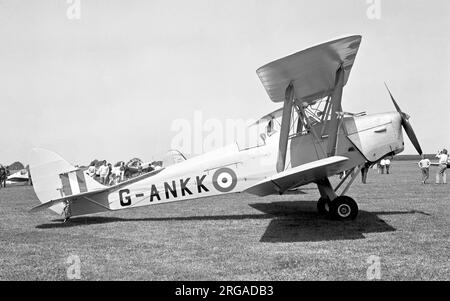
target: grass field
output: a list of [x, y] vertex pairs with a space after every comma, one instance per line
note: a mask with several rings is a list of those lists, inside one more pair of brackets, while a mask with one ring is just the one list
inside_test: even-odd
[[[450, 280], [450, 196], [450, 185], [420, 184], [419, 172], [414, 162], [394, 161], [391, 175], [380, 175], [371, 169], [367, 185], [361, 184], [359, 177], [348, 193], [358, 201], [360, 213], [356, 221], [346, 222], [333, 221], [315, 213], [318, 193], [313, 185], [307, 186], [304, 194], [260, 198], [245, 194], [210, 198], [76, 218], [62, 225], [60, 217], [48, 211], [30, 215], [28, 210], [39, 203], [31, 187], [17, 186], [0, 189], [0, 280], [67, 280], [67, 258], [71, 255], [79, 256], [81, 263], [81, 279], [86, 280], [367, 280], [368, 256], [375, 255], [381, 259], [381, 280]], [[434, 178], [435, 168], [430, 175]]]

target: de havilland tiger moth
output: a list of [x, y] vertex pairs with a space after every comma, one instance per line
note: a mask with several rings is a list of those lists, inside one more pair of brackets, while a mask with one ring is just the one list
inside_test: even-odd
[[[363, 166], [380, 160], [384, 157], [398, 154], [404, 150], [402, 126], [418, 153], [423, 154], [420, 145], [408, 120], [409, 116], [401, 110], [391, 93], [388, 92], [397, 111], [368, 115], [364, 113], [356, 114], [346, 113], [342, 108], [342, 95], [361, 43], [361, 36], [355, 35], [323, 43], [272, 62], [259, 68], [256, 72], [270, 99], [283, 105], [280, 109], [268, 114], [250, 126], [257, 128], [257, 141], [250, 145], [237, 142], [219, 149], [153, 171], [112, 186], [105, 186], [88, 176], [86, 172], [73, 166], [53, 152], [42, 149], [32, 149], [30, 164], [35, 193], [42, 204], [30, 210], [34, 212], [47, 208], [59, 214], [64, 214], [66, 219], [70, 217], [206, 197], [217, 195], [245, 192], [259, 196], [278, 195], [307, 184], [315, 183], [320, 193], [320, 198], [317, 203], [318, 211], [338, 220], [352, 220], [358, 215], [357, 203], [345, 194]], [[329, 178], [346, 171], [346, 175], [335, 188]]]

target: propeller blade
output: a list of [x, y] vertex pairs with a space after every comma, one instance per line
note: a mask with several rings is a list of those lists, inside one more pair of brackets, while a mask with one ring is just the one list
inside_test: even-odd
[[402, 118], [402, 125], [411, 142], [415, 148], [419, 155], [422, 155], [422, 150], [418, 140], [411, 125], [408, 120]]
[[387, 90], [396, 109], [400, 114], [402, 121], [401, 123], [408, 137], [415, 148], [419, 155], [422, 155], [422, 150], [420, 146], [419, 142], [409, 121], [408, 122], [409, 117], [406, 113], [402, 112], [400, 108], [395, 100], [386, 83], [384, 83]]
[[395, 107], [397, 111], [403, 115], [403, 113], [398, 105], [389, 89], [386, 83], [384, 83], [385, 86], [388, 91], [388, 92]]

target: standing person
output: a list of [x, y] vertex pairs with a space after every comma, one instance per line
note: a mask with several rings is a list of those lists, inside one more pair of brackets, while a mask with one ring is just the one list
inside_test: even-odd
[[370, 162], [366, 162], [361, 168], [361, 172], [362, 182], [364, 184], [366, 184], [368, 171], [369, 171], [371, 163]]
[[7, 179], [10, 175], [11, 174], [9, 168], [9, 166], [6, 166], [6, 177], [4, 179], [4, 185], [6, 188], [6, 183]]
[[101, 161], [97, 161], [96, 165], [95, 166], [95, 172], [94, 179], [95, 179], [100, 182], [100, 167], [102, 166], [102, 162]]
[[391, 161], [390, 160], [388, 156], [385, 160], [386, 175], [387, 174], [389, 174]]
[[141, 175], [143, 171], [142, 164], [141, 162], [138, 162], [138, 175]]
[[429, 168], [431, 164], [430, 160], [425, 158], [425, 156], [423, 153], [421, 156], [422, 159], [421, 159], [418, 164], [422, 174], [422, 184], [426, 184], [426, 181], [429, 177]]
[[26, 166], [26, 167], [28, 175], [28, 184], [31, 186], [33, 186], [33, 182], [32, 181], [30, 169], [29, 165]]
[[4, 168], [4, 172], [2, 180], [2, 183], [0, 183], [0, 187], [2, 184], [6, 189], [6, 183], [7, 179], [9, 176], [10, 175], [9, 166], [5, 166]]
[[91, 162], [90, 166], [88, 168], [88, 175], [91, 177], [95, 177], [96, 170], [95, 163], [95, 162]]
[[1, 163], [0, 166], [0, 188], [2, 188], [3, 184], [3, 180], [5, 176], [6, 178], [6, 169]]
[[120, 166], [120, 182], [124, 181], [125, 177], [125, 164], [122, 160]]
[[384, 173], [386, 163], [384, 158], [380, 160], [380, 164], [381, 174], [385, 174]]
[[103, 160], [102, 164], [99, 169], [100, 183], [105, 185], [108, 173], [108, 167], [106, 161], [107, 160]]
[[119, 183], [120, 183], [121, 175], [121, 169], [120, 171], [121, 166], [121, 162], [117, 162], [114, 166], [112, 170], [111, 176], [112, 178], [110, 181], [110, 185], [115, 185]]
[[64, 223], [65, 223], [70, 219], [71, 215], [71, 210], [70, 206], [71, 202], [70, 200], [67, 200], [64, 202], [65, 206], [63, 210], [64, 218], [63, 224]]
[[436, 175], [436, 184], [440, 184], [440, 178], [442, 178], [443, 185], [444, 184], [446, 184], [446, 173], [447, 165], [449, 157], [446, 149], [441, 150], [443, 151], [437, 152], [439, 153], [435, 156], [439, 159], [438, 173]]
[[112, 167], [111, 163], [108, 163], [107, 166], [108, 170], [107, 175], [105, 180], [105, 184], [110, 185], [110, 183], [112, 176], [111, 177], [112, 173]]

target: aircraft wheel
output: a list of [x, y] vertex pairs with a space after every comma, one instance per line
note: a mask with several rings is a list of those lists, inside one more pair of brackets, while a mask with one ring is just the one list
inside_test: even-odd
[[351, 198], [347, 196], [339, 196], [330, 203], [330, 214], [333, 219], [342, 220], [351, 220], [355, 219], [358, 213], [358, 207], [356, 202]]
[[324, 197], [320, 197], [320, 198], [317, 203], [317, 209], [319, 214], [326, 214], [329, 212], [330, 208], [330, 202], [328, 198]]

